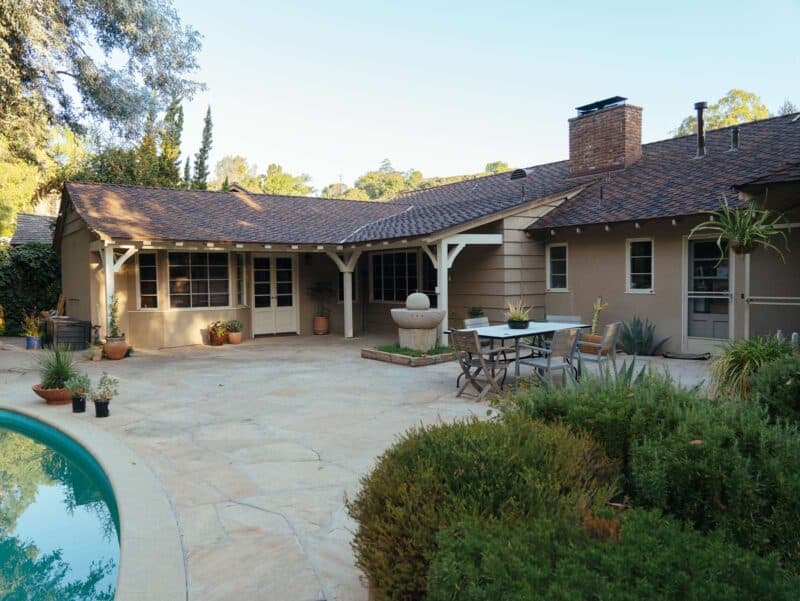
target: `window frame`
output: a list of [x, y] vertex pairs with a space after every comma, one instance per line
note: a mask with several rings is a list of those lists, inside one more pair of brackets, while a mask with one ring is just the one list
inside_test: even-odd
[[[655, 242], [653, 237], [641, 237], [639, 238], [630, 238], [626, 239], [625, 266], [625, 292], [628, 294], [654, 294], [655, 290]], [[637, 242], [649, 242], [651, 247], [650, 256], [650, 288], [632, 288], [631, 283], [631, 278], [632, 274], [631, 269], [631, 248], [632, 244]]]
[[[159, 268], [158, 253], [154, 250], [152, 251], [137, 251], [136, 256], [135, 276], [136, 282], [136, 307], [138, 311], [143, 311], [156, 312], [160, 310], [159, 285]], [[142, 307], [141, 302], [141, 289], [140, 266], [140, 262], [139, 260], [141, 255], [151, 255], [155, 257], [156, 285], [156, 307]]]
[[[546, 288], [546, 292], [569, 292], [569, 250], [567, 242], [559, 242], [557, 243], [551, 243], [546, 245], [545, 250]], [[562, 288], [555, 288], [551, 286], [551, 249], [555, 247], [563, 247], [565, 250], [564, 264], [565, 262], [565, 286]]]
[[[238, 307], [232, 304], [233, 296], [231, 272], [231, 251], [184, 250], [168, 250], [166, 254], [167, 282], [167, 286], [166, 295], [168, 303], [167, 311], [216, 311], [228, 309], [234, 309]], [[227, 283], [227, 291], [228, 301], [227, 305], [210, 306], [211, 297], [210, 284], [208, 293], [209, 299], [209, 306], [187, 307], [174, 307], [170, 304], [172, 295], [169, 286], [172, 279], [169, 272], [170, 266], [170, 254], [190, 254], [225, 255], [227, 259], [226, 264], [228, 270]], [[191, 303], [191, 271], [189, 271], [190, 275], [189, 280], [189, 291], [187, 294], [190, 298]], [[211, 282], [211, 277], [206, 280]]]
[[[235, 285], [231, 276], [231, 271], [229, 271], [229, 277], [231, 292], [229, 298], [230, 307], [241, 308], [246, 308], [249, 306], [248, 301], [247, 275], [249, 262], [245, 252], [230, 252], [230, 260], [232, 271], [236, 276], [236, 281]], [[241, 281], [240, 281], [238, 269], [239, 267], [239, 258], [242, 262]], [[239, 290], [240, 286], [242, 294], [241, 303], [239, 300]], [[236, 300], [235, 305], [232, 301]]]
[[420, 292], [434, 298], [430, 301], [432, 308], [436, 306], [434, 299], [437, 298], [437, 290], [427, 291], [423, 289], [424, 261], [429, 259], [422, 249], [411, 249], [390, 249], [370, 252], [368, 256], [368, 284], [369, 288], [368, 293], [368, 298], [370, 303], [399, 305], [404, 305], [406, 300], [387, 300], [375, 298], [374, 275], [374, 257], [381, 255], [394, 254], [411, 254], [416, 255], [416, 269], [417, 287], [407, 293]]

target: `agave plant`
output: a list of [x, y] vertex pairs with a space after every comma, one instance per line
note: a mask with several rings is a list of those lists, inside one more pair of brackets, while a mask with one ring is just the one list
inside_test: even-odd
[[655, 340], [655, 324], [651, 323], [648, 319], [642, 320], [638, 317], [634, 317], [630, 324], [623, 322], [621, 329], [621, 342], [626, 353], [630, 355], [649, 356], [658, 354], [661, 349], [669, 339], [669, 337], [663, 339], [657, 342]]
[[788, 240], [785, 232], [776, 227], [785, 221], [781, 215], [777, 216], [767, 210], [758, 209], [754, 202], [750, 202], [747, 206], [738, 208], [731, 208], [724, 195], [720, 210], [708, 212], [712, 218], [695, 226], [690, 233], [690, 238], [699, 233], [706, 232], [716, 236], [716, 242], [720, 252], [720, 261], [724, 258], [725, 252], [724, 245], [726, 241], [732, 250], [739, 254], [748, 254], [760, 246], [774, 251], [780, 256], [781, 260], [785, 262], [784, 254], [772, 241], [775, 236], [781, 236], [784, 241], [784, 247], [788, 252]]

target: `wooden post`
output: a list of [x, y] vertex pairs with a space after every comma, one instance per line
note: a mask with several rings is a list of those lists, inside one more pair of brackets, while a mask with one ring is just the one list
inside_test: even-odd
[[110, 333], [111, 319], [111, 306], [114, 300], [115, 292], [115, 271], [114, 248], [113, 244], [105, 247], [101, 250], [103, 261], [105, 284], [105, 303], [106, 327], [105, 334], [107, 337]]
[[344, 338], [353, 338], [353, 323], [352, 292], [353, 272], [351, 267], [351, 269], [343, 271], [343, 280], [344, 326]]
[[448, 245], [446, 240], [441, 240], [437, 242], [437, 308], [444, 311], [444, 317], [440, 326], [440, 345], [446, 346], [448, 342], [448, 336], [445, 332], [449, 329], [448, 316]]

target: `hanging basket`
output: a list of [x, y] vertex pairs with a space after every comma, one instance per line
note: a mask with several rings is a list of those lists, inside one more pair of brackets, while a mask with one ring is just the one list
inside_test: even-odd
[[758, 243], [753, 242], [745, 244], [737, 240], [731, 240], [729, 243], [730, 249], [737, 254], [744, 255], [752, 253], [759, 246]]

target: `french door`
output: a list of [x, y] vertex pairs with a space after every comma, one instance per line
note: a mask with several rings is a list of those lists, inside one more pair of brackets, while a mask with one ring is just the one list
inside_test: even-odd
[[723, 246], [724, 252], [722, 258], [716, 240], [688, 240], [688, 265], [686, 299], [687, 306], [686, 333], [686, 346], [688, 352], [712, 352], [718, 350], [720, 342], [730, 338], [731, 277], [728, 247]]
[[253, 258], [252, 268], [253, 278], [253, 324], [254, 334], [273, 334], [298, 331], [297, 308], [296, 260], [294, 255], [255, 254]]

